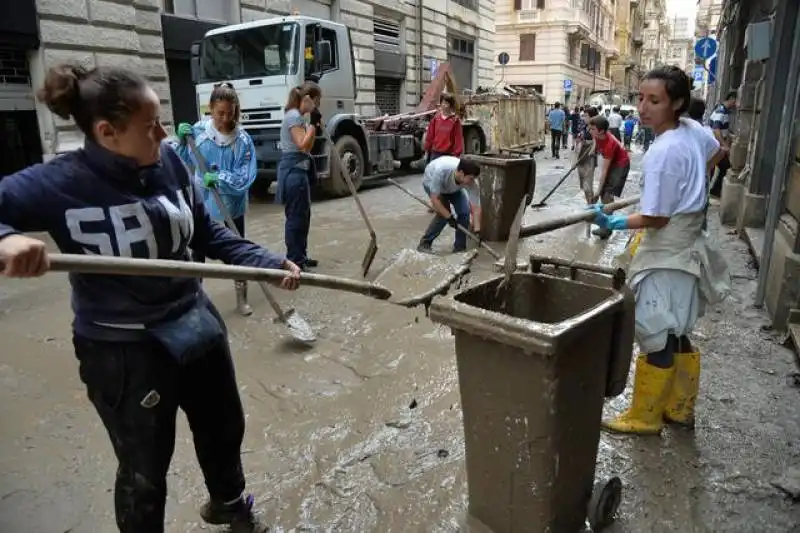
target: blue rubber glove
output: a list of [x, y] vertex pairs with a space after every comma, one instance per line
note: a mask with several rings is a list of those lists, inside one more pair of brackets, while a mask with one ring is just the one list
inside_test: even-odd
[[176, 134], [180, 142], [185, 142], [186, 136], [193, 134], [193, 128], [191, 124], [187, 123], [182, 123], [177, 126]]
[[203, 181], [206, 188], [215, 188], [218, 186], [219, 176], [218, 172], [206, 172], [203, 176]]
[[592, 208], [595, 212], [595, 224], [604, 229], [617, 230], [623, 230], [628, 229], [628, 217], [625, 215], [609, 215], [603, 212], [603, 205], [598, 203], [592, 206]]

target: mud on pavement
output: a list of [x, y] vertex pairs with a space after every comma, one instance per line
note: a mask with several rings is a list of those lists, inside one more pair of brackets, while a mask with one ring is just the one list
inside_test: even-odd
[[[352, 295], [317, 289], [277, 294], [283, 304], [295, 307], [315, 327], [319, 341], [305, 350], [290, 343], [265, 302], [253, 292], [254, 316], [246, 318], [235, 316], [232, 282], [207, 282], [208, 290], [227, 319], [248, 423], [243, 454], [250, 489], [277, 531], [408, 532], [454, 532], [462, 526], [466, 504], [463, 434], [451, 332], [428, 321], [422, 308], [409, 309]], [[756, 282], [744, 244], [712, 223], [731, 263], [735, 297], [703, 319], [695, 340], [704, 354], [696, 432], [667, 430], [662, 438], [601, 437], [597, 477], [620, 475], [625, 485], [621, 515], [610, 532], [799, 532], [800, 508], [772, 483], [800, 460], [800, 428], [796, 407], [800, 392], [787, 377], [794, 369], [791, 354], [760, 329], [765, 316], [750, 306]], [[33, 282], [0, 283], [0, 334], [3, 338], [0, 371], [0, 532], [107, 532], [114, 531], [112, 490], [115, 463], [108, 439], [81, 386], [71, 345], [67, 277], [55, 274]], [[321, 264], [320, 272], [357, 277], [367, 236], [350, 199], [315, 203], [310, 249]], [[365, 191], [364, 198], [379, 238], [379, 259], [416, 245], [430, 215], [390, 186]], [[200, 524], [195, 508], [206, 498], [185, 422], [181, 415], [175, 456], [169, 477], [168, 532], [216, 531]], [[607, 245], [588, 240], [581, 226], [521, 241], [521, 255], [533, 251], [608, 264], [624, 244], [625, 235], [615, 235]], [[257, 204], [248, 217], [248, 235], [266, 246], [280, 249], [283, 215], [274, 205]], [[548, 211], [529, 212], [527, 221], [579, 206], [582, 194], [572, 182], [548, 202]], [[473, 265], [470, 281], [492, 276], [492, 259], [481, 253]], [[545, 162], [539, 166], [539, 190], [546, 190], [560, 174]], [[608, 413], [628, 404], [627, 394], [605, 406]], [[449, 230], [435, 243], [444, 251], [452, 245]], [[410, 187], [418, 187], [417, 178], [406, 178]]]

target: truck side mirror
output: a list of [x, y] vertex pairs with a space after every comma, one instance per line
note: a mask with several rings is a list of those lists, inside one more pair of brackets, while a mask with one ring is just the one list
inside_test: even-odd
[[326, 40], [321, 40], [316, 43], [315, 50], [315, 56], [317, 60], [319, 68], [323, 71], [329, 69], [333, 66], [332, 57], [332, 49], [331, 42]]
[[198, 83], [200, 79], [200, 54], [201, 50], [200, 41], [196, 41], [191, 44], [190, 52], [191, 54], [190, 64], [191, 78], [194, 84]]

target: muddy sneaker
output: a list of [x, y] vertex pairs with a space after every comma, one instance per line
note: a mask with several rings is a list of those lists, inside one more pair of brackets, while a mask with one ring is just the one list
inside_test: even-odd
[[430, 243], [424, 242], [420, 242], [417, 248], [417, 251], [423, 253], [432, 253], [432, 246]]
[[253, 507], [254, 499], [252, 495], [248, 495], [235, 503], [229, 504], [208, 501], [201, 507], [200, 512], [201, 517], [206, 523], [214, 525], [228, 525], [231, 533], [268, 533], [271, 529], [256, 518], [253, 512]]
[[305, 266], [309, 268], [314, 268], [318, 267], [319, 263], [316, 259], [307, 258], [305, 262], [304, 261], [304, 266]]

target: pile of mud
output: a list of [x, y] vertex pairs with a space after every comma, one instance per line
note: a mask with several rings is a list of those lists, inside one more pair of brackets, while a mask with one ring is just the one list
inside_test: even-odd
[[391, 302], [401, 305], [412, 306], [428, 302], [433, 296], [445, 293], [449, 287], [460, 280], [469, 270], [469, 266], [477, 254], [477, 250], [455, 254], [441, 255], [424, 253], [409, 249], [404, 249], [391, 258], [385, 267], [377, 274], [374, 281], [392, 291]]

